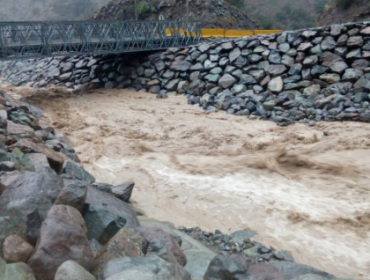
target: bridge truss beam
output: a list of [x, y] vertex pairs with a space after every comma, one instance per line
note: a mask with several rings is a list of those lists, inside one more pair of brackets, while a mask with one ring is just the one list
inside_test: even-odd
[[202, 36], [199, 22], [182, 21], [76, 21], [72, 22], [0, 22], [0, 59], [10, 59], [33, 58], [53, 56], [96, 55], [103, 54], [126, 53], [161, 50], [171, 47], [185, 46], [198, 43]]

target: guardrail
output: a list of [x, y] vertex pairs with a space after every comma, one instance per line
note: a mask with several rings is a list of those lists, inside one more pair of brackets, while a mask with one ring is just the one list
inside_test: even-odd
[[218, 29], [203, 29], [201, 30], [202, 34], [202, 37], [205, 38], [215, 37], [216, 38], [239, 38], [247, 36], [263, 35], [280, 33], [284, 31], [282, 30], [238, 30]]
[[[221, 29], [201, 29], [202, 37], [203, 38], [240, 38], [248, 36], [263, 35], [282, 33], [284, 31], [282, 30], [241, 30]], [[190, 36], [194, 36], [197, 34], [181, 29], [179, 31], [181, 35]], [[170, 29], [166, 29], [166, 32], [167, 36], [172, 36], [170, 35], [174, 32]]]

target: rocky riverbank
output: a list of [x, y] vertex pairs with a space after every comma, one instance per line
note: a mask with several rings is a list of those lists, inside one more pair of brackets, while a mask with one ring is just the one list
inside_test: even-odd
[[3, 280], [17, 279], [22, 280], [67, 280], [122, 279], [195, 280], [228, 279], [295, 280], [310, 279], [314, 280], [335, 279], [332, 275], [305, 265], [295, 263], [290, 253], [285, 251], [277, 251], [254, 241], [255, 232], [243, 230], [226, 235], [219, 232], [205, 232], [197, 228], [187, 229], [183, 227], [176, 229], [171, 223], [161, 222], [147, 217], [129, 202], [134, 189], [134, 182], [123, 182], [115, 186], [98, 182], [81, 166], [73, 148], [59, 136], [57, 131], [52, 127], [39, 124], [39, 118], [43, 115], [41, 110], [27, 103], [22, 102], [2, 93], [0, 99], [0, 173], [0, 274]]
[[75, 89], [98, 87], [113, 88], [132, 88], [157, 94], [159, 98], [164, 98], [169, 94], [184, 93], [191, 104], [198, 104], [208, 111], [224, 110], [232, 114], [272, 120], [281, 125], [287, 125], [297, 121], [313, 125], [318, 121], [338, 121], [349, 120], [370, 122], [370, 59], [370, 23], [352, 23], [266, 36], [261, 36], [232, 40], [210, 41], [184, 49], [172, 48], [162, 53], [137, 56], [116, 56], [52, 58], [22, 62], [4, 62], [0, 65], [2, 78], [16, 85], [29, 85], [33, 87], [43, 87], [53, 84]]

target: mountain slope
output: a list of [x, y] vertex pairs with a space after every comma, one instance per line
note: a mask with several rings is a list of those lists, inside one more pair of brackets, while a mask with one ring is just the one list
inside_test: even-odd
[[0, 0], [0, 15], [1, 21], [26, 21], [49, 20], [78, 20], [87, 18], [96, 10], [109, 1], [110, 0], [62, 0], [64, 1], [56, 0]]
[[[345, 1], [333, 0], [324, 12], [320, 17], [318, 23], [320, 25], [327, 25], [335, 23], [354, 22], [362, 21], [366, 21], [370, 20], [370, 1], [366, 0], [351, 0]], [[348, 2], [348, 6], [340, 7], [340, 3], [344, 4]]]
[[245, 4], [245, 9], [249, 16], [257, 21], [264, 29], [276, 29], [291, 30], [315, 26], [319, 15], [321, 14], [328, 0], [252, 0], [244, 0]]
[[[189, 2], [189, 20], [202, 20], [202, 26], [208, 28], [230, 28], [253, 29], [257, 28], [256, 24], [243, 12], [238, 8], [220, 0], [193, 0]], [[159, 18], [159, 15], [163, 15], [165, 19], [172, 20], [186, 20], [186, 0], [162, 0], [142, 1], [138, 0], [137, 9], [139, 19], [144, 20], [155, 20]], [[131, 20], [135, 18], [135, 10], [133, 1], [121, 0], [113, 0], [107, 4], [94, 14], [93, 19], [105, 20], [110, 19]], [[235, 2], [230, 0], [229, 0], [229, 2]]]

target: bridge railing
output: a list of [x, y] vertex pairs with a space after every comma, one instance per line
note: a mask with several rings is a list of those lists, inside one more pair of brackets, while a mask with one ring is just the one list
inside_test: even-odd
[[[122, 53], [165, 49], [169, 47], [182, 46], [198, 43], [202, 35], [199, 22], [182, 21], [86, 21], [82, 22], [76, 21], [69, 21], [67, 22], [0, 22], [0, 58], [21, 58], [47, 56], [91, 54]], [[171, 30], [170, 35], [167, 30]]]

